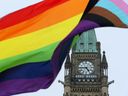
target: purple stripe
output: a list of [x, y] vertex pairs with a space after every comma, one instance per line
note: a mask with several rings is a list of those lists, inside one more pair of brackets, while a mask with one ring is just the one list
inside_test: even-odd
[[58, 73], [60, 69], [59, 67], [58, 69], [58, 65], [62, 54], [61, 54], [63, 46], [64, 48], [64, 43], [65, 43], [70, 39], [74, 37], [76, 35], [86, 31], [92, 29], [99, 27], [101, 27], [96, 23], [88, 20], [85, 20], [81, 21], [78, 25], [77, 27], [76, 25], [76, 28], [62, 41], [56, 49], [54, 53], [52, 58], [51, 63], [53, 67], [53, 71], [54, 75], [55, 78]]
[[33, 79], [20, 79], [10, 80], [0, 83], [0, 96], [10, 96], [16, 94], [27, 92], [34, 92], [38, 90], [43, 88], [44, 89], [49, 87], [53, 81], [53, 77], [52, 76], [48, 76], [48, 77], [39, 78]]
[[92, 29], [99, 27], [101, 26], [96, 23], [92, 21], [86, 20], [84, 20], [82, 21], [77, 25], [79, 26], [75, 26], [77, 27], [65, 38], [62, 42], [67, 42], [65, 41], [83, 32], [85, 32]]

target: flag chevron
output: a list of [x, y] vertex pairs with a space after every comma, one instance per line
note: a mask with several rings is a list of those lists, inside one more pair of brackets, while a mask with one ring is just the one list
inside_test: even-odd
[[[119, 18], [120, 18], [123, 23], [128, 24], [128, 17], [127, 19], [128, 15], [128, 14], [127, 14], [117, 6], [115, 6], [117, 5], [109, 0], [107, 2], [104, 0], [102, 0], [95, 5], [106, 9], [113, 13]], [[121, 2], [121, 1], [120, 0], [120, 2]], [[108, 7], [108, 5], [109, 5], [109, 6]]]
[[128, 10], [126, 9], [128, 9], [128, 5], [122, 0], [119, 2], [116, 0], [111, 0], [114, 4], [127, 14], [128, 14]]

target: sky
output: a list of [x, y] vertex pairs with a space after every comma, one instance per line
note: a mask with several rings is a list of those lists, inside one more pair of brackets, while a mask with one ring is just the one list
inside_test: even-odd
[[[128, 42], [128, 29], [114, 28], [110, 28], [110, 27], [108, 28], [100, 28], [96, 29], [97, 38], [101, 43], [101, 49], [105, 51], [106, 51], [106, 56], [108, 61], [109, 69], [109, 81], [114, 80], [115, 80], [115, 83], [111, 85], [110, 84], [109, 91], [110, 96], [128, 96], [127, 85], [128, 87], [128, 74], [127, 76], [128, 70]], [[63, 82], [64, 74], [64, 69], [63, 66], [59, 74], [54, 82], [51, 86], [51, 87], [45, 90], [43, 90], [43, 89], [36, 92], [23, 94], [17, 95], [12, 95], [15, 96], [63, 96], [63, 85], [59, 84], [58, 81], [58, 80], [62, 80]], [[42, 0], [9, 0], [11, 2], [7, 2], [9, 1], [7, 0], [0, 0], [0, 17], [2, 17], [14, 11], [30, 5], [40, 1]], [[126, 1], [128, 4], [128, 0], [123, 0]]]

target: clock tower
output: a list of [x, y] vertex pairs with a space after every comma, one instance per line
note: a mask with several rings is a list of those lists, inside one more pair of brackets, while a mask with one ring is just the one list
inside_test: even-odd
[[90, 30], [90, 31], [82, 33], [80, 36], [79, 40], [77, 42], [74, 46], [71, 53], [72, 54], [68, 54], [65, 64], [65, 71], [64, 82], [59, 81], [64, 84], [64, 92], [63, 96], [109, 96], [108, 89], [109, 84], [113, 82], [108, 82], [108, 64], [106, 58], [105, 53], [104, 51], [102, 55], [101, 53], [100, 42], [97, 42], [97, 39], [94, 30]]

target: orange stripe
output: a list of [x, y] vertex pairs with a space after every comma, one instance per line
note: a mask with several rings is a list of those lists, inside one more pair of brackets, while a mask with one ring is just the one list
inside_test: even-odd
[[65, 20], [73, 16], [83, 12], [87, 5], [89, 1], [90, 0], [70, 0], [69, 2], [62, 4], [54, 8], [50, 9], [47, 11], [31, 19], [19, 24], [15, 25], [11, 27], [9, 27], [0, 31], [0, 40], [3, 40], [8, 39], [13, 37], [22, 35], [32, 32], [36, 31], [45, 27], [48, 27], [49, 26]]

